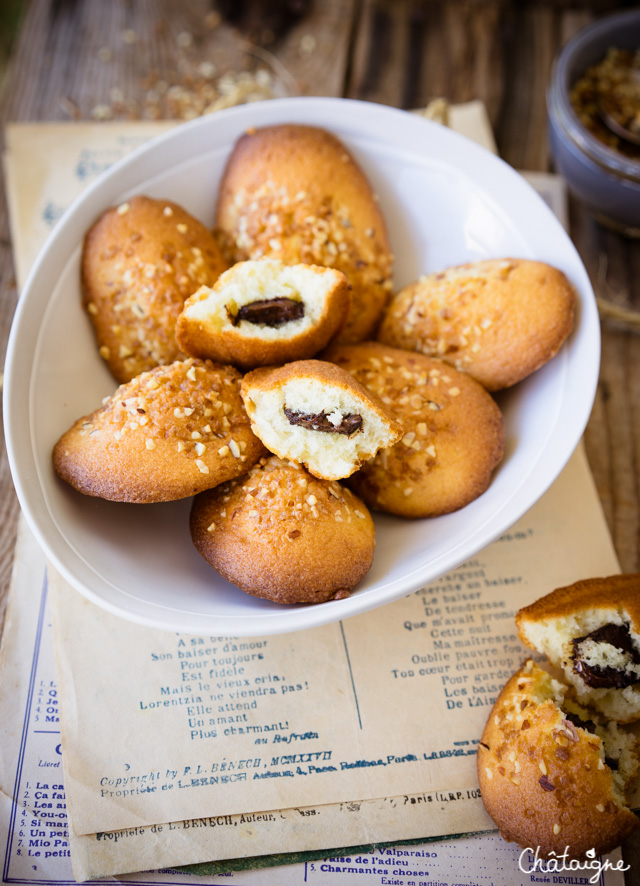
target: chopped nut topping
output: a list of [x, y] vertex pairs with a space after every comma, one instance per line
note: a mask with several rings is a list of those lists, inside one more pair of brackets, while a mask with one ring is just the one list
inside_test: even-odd
[[564, 734], [569, 740], [575, 743], [579, 742], [579, 736], [574, 725], [567, 718], [562, 721], [564, 727], [564, 731], [559, 734]]
[[551, 783], [546, 775], [543, 775], [539, 780], [539, 784], [545, 791], [550, 792], [555, 790], [555, 786]]

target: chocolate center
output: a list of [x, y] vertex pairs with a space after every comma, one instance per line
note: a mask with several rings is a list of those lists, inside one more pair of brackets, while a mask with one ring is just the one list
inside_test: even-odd
[[582, 679], [586, 685], [592, 688], [624, 688], [633, 684], [640, 682], [640, 677], [635, 668], [620, 669], [609, 666], [601, 666], [587, 663], [584, 659], [586, 653], [581, 648], [582, 644], [589, 640], [593, 644], [601, 643], [610, 645], [627, 656], [630, 664], [640, 664], [640, 653], [634, 645], [627, 626], [623, 625], [607, 624], [580, 638], [574, 638], [572, 642], [573, 648], [572, 658], [574, 663], [573, 669]]
[[304, 313], [304, 302], [285, 297], [274, 297], [276, 298], [258, 300], [242, 305], [234, 316], [227, 310], [231, 323], [235, 326], [243, 320], [255, 325], [261, 325], [276, 328], [303, 317]]
[[335, 425], [328, 417], [335, 414], [322, 412], [315, 414], [300, 413], [285, 407], [284, 412], [290, 424], [300, 426], [310, 430], [328, 433], [336, 433], [351, 436], [361, 430], [363, 422], [362, 416], [358, 414], [350, 414], [342, 415], [339, 422]]

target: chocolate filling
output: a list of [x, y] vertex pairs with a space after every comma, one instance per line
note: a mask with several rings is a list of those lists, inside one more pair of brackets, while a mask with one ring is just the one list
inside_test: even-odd
[[574, 663], [573, 669], [582, 679], [586, 685], [592, 688], [624, 688], [633, 684], [640, 682], [638, 675], [630, 671], [621, 670], [611, 667], [602, 667], [587, 664], [581, 657], [580, 645], [587, 639], [597, 643], [606, 643], [630, 655], [633, 664], [640, 664], [640, 653], [634, 645], [627, 625], [607, 624], [580, 638], [574, 638], [572, 642], [573, 648], [572, 658]]
[[336, 426], [329, 421], [328, 416], [324, 411], [316, 414], [308, 414], [294, 411], [284, 406], [284, 412], [290, 424], [300, 426], [310, 430], [318, 431], [328, 433], [336, 433], [348, 436], [352, 436], [361, 430], [363, 422], [362, 416], [358, 414], [350, 414], [342, 415], [340, 423]]
[[303, 317], [304, 313], [304, 302], [285, 297], [273, 297], [275, 298], [258, 300], [242, 305], [234, 316], [227, 310], [231, 323], [235, 326], [243, 320], [255, 325], [263, 325], [276, 328]]

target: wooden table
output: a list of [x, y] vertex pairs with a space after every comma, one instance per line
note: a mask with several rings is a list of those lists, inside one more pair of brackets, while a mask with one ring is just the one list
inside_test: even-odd
[[[183, 116], [195, 113], [199, 74], [215, 49], [237, 31], [276, 56], [296, 80], [303, 95], [344, 96], [407, 108], [423, 107], [435, 96], [458, 102], [479, 98], [486, 104], [501, 156], [517, 169], [545, 171], [551, 168], [547, 142], [545, 91], [554, 54], [570, 35], [597, 15], [636, 4], [593, 0], [362, 0], [188, 0], [32, 0], [25, 5], [0, 101], [0, 122], [155, 117], [175, 116], [177, 108], [159, 97], [157, 82], [184, 87]], [[571, 235], [583, 259], [602, 305], [602, 363], [595, 405], [585, 435], [588, 458], [623, 572], [640, 572], [640, 342], [636, 311], [640, 311], [640, 243], [605, 229], [592, 220], [577, 203], [570, 204]], [[4, 447], [0, 447], [0, 631], [10, 579], [18, 510]], [[4, 192], [0, 201], [0, 354], [3, 358], [17, 297]], [[627, 841], [624, 855], [632, 866], [626, 882], [640, 884], [640, 837]], [[622, 319], [611, 319], [607, 305], [616, 307]]]

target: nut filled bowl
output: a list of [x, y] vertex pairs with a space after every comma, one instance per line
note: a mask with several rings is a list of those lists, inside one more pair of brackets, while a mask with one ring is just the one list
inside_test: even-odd
[[[51, 563], [71, 585], [95, 603], [127, 619], [155, 628], [199, 634], [258, 636], [311, 628], [352, 616], [404, 597], [453, 569], [502, 534], [528, 510], [556, 479], [577, 445], [589, 417], [598, 376], [599, 326], [595, 301], [585, 269], [565, 231], [544, 202], [516, 172], [487, 151], [446, 128], [395, 109], [350, 100], [288, 98], [233, 108], [186, 123], [133, 153], [105, 173], [69, 209], [46, 244], [27, 281], [13, 324], [5, 370], [4, 413], [9, 459], [22, 510]], [[563, 271], [579, 296], [574, 330], [556, 357], [526, 380], [495, 396], [505, 418], [506, 453], [486, 492], [461, 510], [431, 519], [404, 519], [375, 512], [376, 548], [371, 569], [349, 597], [315, 605], [282, 605], [251, 597], [220, 577], [196, 552], [189, 534], [190, 499], [154, 504], [124, 504], [81, 495], [54, 476], [51, 457], [54, 444], [76, 419], [97, 409], [117, 386], [97, 352], [94, 335], [81, 303], [79, 268], [84, 235], [103, 211], [139, 194], [177, 202], [211, 228], [221, 175], [236, 140], [249, 129], [292, 122], [325, 128], [342, 140], [368, 176], [385, 217], [395, 258], [394, 286], [396, 290], [428, 272], [483, 258], [517, 257], [545, 262]]]
[[[547, 95], [547, 106], [551, 148], [557, 170], [566, 180], [571, 191], [597, 219], [607, 226], [633, 236], [640, 236], [640, 144], [619, 136], [620, 122], [634, 139], [634, 132], [628, 128], [629, 108], [624, 116], [619, 97], [622, 84], [626, 105], [631, 99], [640, 120], [640, 10], [634, 9], [599, 18], [575, 34], [563, 47], [555, 60]], [[627, 75], [623, 65], [629, 65]]]

